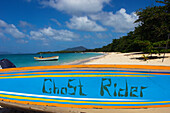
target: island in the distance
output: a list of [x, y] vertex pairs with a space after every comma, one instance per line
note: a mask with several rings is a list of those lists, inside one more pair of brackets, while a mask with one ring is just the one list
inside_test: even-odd
[[78, 47], [69, 48], [59, 51], [54, 51], [40, 52], [36, 53], [38, 54], [42, 54], [55, 53], [70, 53], [79, 52], [83, 52], [87, 50], [88, 49], [82, 46], [78, 46]]

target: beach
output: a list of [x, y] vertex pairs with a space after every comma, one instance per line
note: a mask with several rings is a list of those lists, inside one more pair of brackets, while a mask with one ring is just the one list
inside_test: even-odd
[[[78, 64], [85, 65], [98, 65], [102, 64], [109, 65], [141, 65], [166, 66], [170, 66], [170, 53], [166, 53], [164, 59], [162, 58], [164, 54], [162, 53], [160, 56], [158, 55], [153, 54], [152, 56], [157, 59], [147, 59], [146, 61], [142, 58], [144, 55], [147, 56], [147, 54], [140, 53], [136, 52], [130, 53], [123, 53], [113, 52], [107, 53], [109, 52], [103, 52], [102, 55], [89, 58], [81, 60], [79, 60], [69, 63], [63, 64], [66, 65], [80, 65]], [[170, 109], [169, 107], [163, 108], [155, 108], [131, 109], [87, 109], [69, 108], [58, 108], [54, 107], [56, 108], [52, 108], [52, 112], [57, 113], [170, 113]], [[32, 111], [18, 111], [13, 109], [1, 108], [0, 111], [0, 113], [32, 113]], [[39, 113], [38, 111], [37, 113]]]
[[154, 55], [156, 54], [151, 55], [155, 58], [156, 56], [159, 58], [153, 59], [149, 59], [145, 61], [144, 60], [142, 57], [141, 59], [139, 58], [144, 56], [142, 55], [148, 56], [148, 54], [138, 53], [139, 52], [127, 53], [123, 53], [115, 52], [107, 53], [107, 52], [103, 54], [106, 54], [102, 56], [97, 58], [97, 59], [95, 58], [83, 63], [83, 64], [87, 65], [85, 64], [111, 64], [128, 65], [148, 65], [165, 66], [170, 66], [170, 53], [166, 53], [165, 56], [165, 57], [163, 60], [164, 53], [161, 53], [160, 56], [158, 54]]

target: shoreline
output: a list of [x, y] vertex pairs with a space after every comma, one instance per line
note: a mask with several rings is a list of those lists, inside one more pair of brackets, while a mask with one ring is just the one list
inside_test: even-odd
[[61, 64], [64, 65], [77, 65], [84, 64], [93, 60], [101, 58], [107, 55], [109, 53], [101, 53], [104, 55], [100, 55], [88, 58], [74, 61], [67, 63]]

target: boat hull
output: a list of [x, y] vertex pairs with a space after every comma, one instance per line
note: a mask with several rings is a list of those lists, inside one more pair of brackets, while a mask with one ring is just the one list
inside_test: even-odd
[[35, 60], [40, 61], [54, 61], [59, 59], [59, 56], [55, 56], [53, 57], [45, 57], [47, 58], [34, 57]]
[[[83, 66], [51, 66], [21, 68], [1, 70], [0, 73], [0, 98], [1, 102], [18, 103], [24, 105], [30, 105], [37, 106], [35, 105], [48, 106], [75, 108], [96, 108], [100, 109], [129, 108], [145, 108], [166, 107], [170, 107], [170, 87], [169, 83], [170, 79], [170, 74], [169, 67], [160, 67], [160, 69], [156, 71], [154, 70], [154, 66], [148, 67], [151, 69], [139, 70], [130, 69], [114, 68], [117, 66], [96, 66], [87, 65]], [[162, 70], [166, 68], [168, 70]]]

